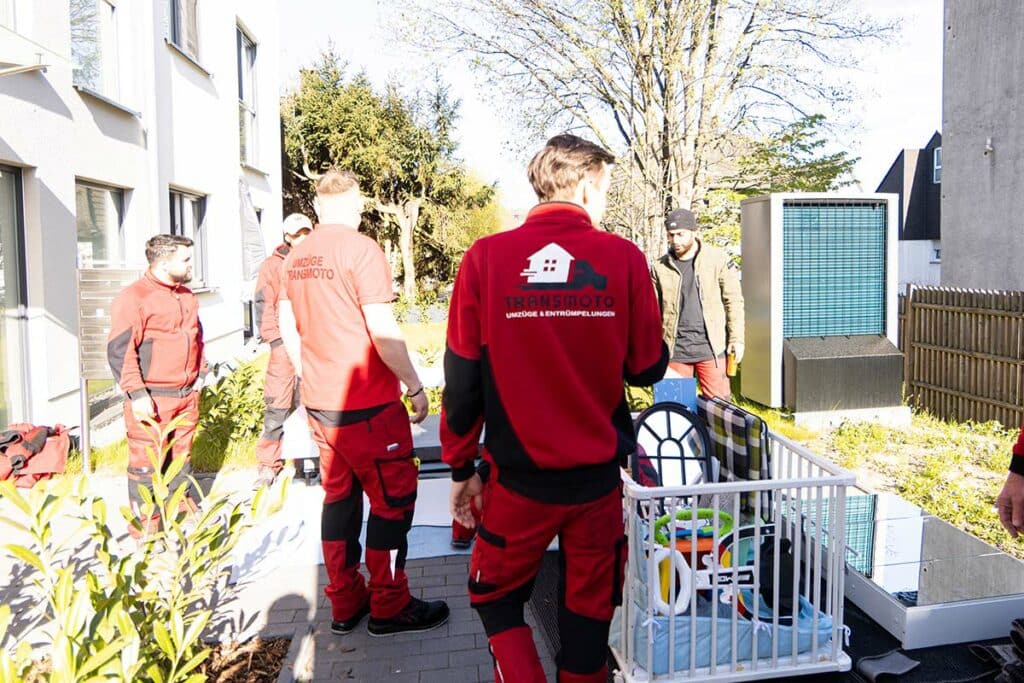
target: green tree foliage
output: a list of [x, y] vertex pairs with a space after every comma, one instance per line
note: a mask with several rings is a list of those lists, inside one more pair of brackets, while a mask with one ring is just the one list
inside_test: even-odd
[[463, 53], [512, 104], [508, 109], [536, 139], [556, 129], [580, 129], [620, 155], [620, 180], [606, 222], [610, 228], [629, 234], [650, 254], [662, 243], [662, 218], [671, 208], [697, 206], [721, 177], [721, 162], [735, 157], [747, 138], [759, 131], [776, 131], [810, 109], [841, 110], [854, 95], [845, 70], [857, 64], [858, 45], [891, 35], [892, 25], [865, 15], [854, 0], [402, 0], [406, 41], [437, 54]]
[[404, 292], [409, 298], [415, 295], [417, 268], [424, 267], [432, 278], [446, 277], [457, 249], [444, 241], [445, 226], [461, 225], [474, 208], [484, 207], [495, 200], [494, 187], [473, 182], [458, 156], [454, 133], [460, 102], [452, 98], [448, 87], [437, 77], [428, 89], [409, 93], [394, 82], [377, 92], [364, 72], [349, 76], [347, 66], [333, 50], [325, 51], [312, 68], [302, 70], [298, 89], [282, 99], [283, 154], [286, 171], [284, 187], [286, 210], [297, 210], [312, 215], [313, 181], [328, 167], [351, 169], [359, 178], [362, 190], [373, 202], [363, 224], [391, 256], [395, 243], [400, 258]]
[[838, 189], [853, 183], [852, 171], [859, 158], [849, 156], [845, 150], [825, 155], [827, 143], [822, 129], [826, 122], [823, 115], [817, 114], [804, 117], [786, 126], [777, 134], [753, 142], [751, 151], [739, 160], [737, 172], [724, 181], [743, 197], [783, 191], [824, 192]]
[[852, 170], [859, 159], [848, 155], [845, 151], [826, 153], [827, 141], [824, 136], [826, 121], [824, 115], [816, 114], [800, 119], [786, 126], [779, 133], [749, 142], [749, 152], [738, 159], [736, 172], [722, 180], [721, 187], [710, 190], [705, 196], [705, 206], [701, 211], [702, 237], [725, 249], [737, 265], [740, 260], [740, 202], [745, 198], [772, 192], [824, 192], [836, 190], [853, 183]]

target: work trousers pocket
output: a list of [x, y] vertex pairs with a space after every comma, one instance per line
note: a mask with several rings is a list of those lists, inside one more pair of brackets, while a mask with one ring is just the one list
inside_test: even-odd
[[470, 561], [470, 572], [468, 584], [470, 593], [485, 599], [491, 594], [504, 587], [507, 579], [506, 566], [503, 557], [506, 547], [506, 539], [488, 529], [480, 522], [477, 526], [477, 539], [474, 545]]
[[624, 536], [616, 542], [614, 554], [614, 562], [613, 580], [611, 594], [611, 601], [613, 607], [621, 606], [623, 599], [623, 589], [625, 566], [627, 558], [627, 538]]
[[391, 508], [404, 508], [413, 504], [417, 496], [418, 470], [413, 453], [391, 458], [377, 458], [374, 463], [380, 483], [383, 498], [386, 505]]

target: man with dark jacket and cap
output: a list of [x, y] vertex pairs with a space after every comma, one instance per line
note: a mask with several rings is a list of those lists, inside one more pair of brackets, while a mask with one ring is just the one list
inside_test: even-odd
[[663, 338], [671, 353], [669, 369], [682, 377], [697, 377], [703, 396], [729, 399], [731, 395], [730, 384], [726, 371], [726, 355], [733, 356], [736, 364], [742, 359], [744, 347], [744, 303], [738, 275], [724, 252], [699, 238], [696, 216], [691, 211], [679, 208], [670, 213], [665, 220], [669, 249], [652, 267], [651, 273], [662, 314]]

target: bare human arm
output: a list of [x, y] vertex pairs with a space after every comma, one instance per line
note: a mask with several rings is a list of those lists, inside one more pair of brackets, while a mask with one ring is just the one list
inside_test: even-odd
[[424, 421], [429, 409], [429, 402], [410, 358], [405, 340], [394, 316], [391, 303], [368, 303], [361, 306], [368, 333], [375, 348], [383, 361], [407, 388], [407, 394], [413, 405], [413, 413], [411, 420], [414, 424]]

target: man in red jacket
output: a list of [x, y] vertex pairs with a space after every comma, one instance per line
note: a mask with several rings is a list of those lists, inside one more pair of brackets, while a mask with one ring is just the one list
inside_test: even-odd
[[264, 431], [257, 445], [256, 457], [258, 465], [258, 473], [254, 488], [272, 484], [282, 467], [281, 444], [284, 423], [298, 405], [298, 387], [294, 368], [283, 345], [279, 328], [278, 315], [279, 292], [282, 266], [288, 253], [312, 231], [312, 224], [306, 216], [296, 213], [288, 216], [282, 224], [283, 241], [260, 266], [254, 295], [256, 323], [261, 339], [270, 345], [270, 356], [266, 372], [264, 391], [265, 410], [264, 415]]
[[1012, 450], [1012, 455], [1007, 479], [997, 499], [997, 510], [1001, 522], [1013, 538], [1024, 532], [1024, 429], [1023, 427], [1017, 441]]
[[[645, 257], [631, 242], [596, 228], [604, 213], [613, 157], [605, 149], [570, 134], [551, 139], [529, 164], [529, 178], [540, 201], [519, 229], [478, 239], [463, 258], [450, 303], [441, 430], [443, 460], [452, 467], [451, 513], [459, 522], [478, 531], [470, 563], [469, 594], [488, 635], [497, 681], [540, 682], [546, 680], [523, 611], [546, 548], [558, 536], [564, 589], [560, 590], [558, 680], [562, 682], [605, 682], [609, 625], [615, 606], [621, 603], [626, 554], [619, 465], [636, 444], [622, 381], [647, 386], [663, 377], [669, 352], [662, 340], [660, 316]], [[474, 471], [479, 436], [486, 423], [483, 472]], [[478, 526], [471, 511], [482, 493], [482, 513]]]
[[[405, 570], [407, 535], [413, 519], [418, 480], [418, 464], [412, 448], [410, 421], [421, 422], [428, 412], [428, 401], [392, 312], [393, 291], [390, 269], [382, 250], [372, 239], [358, 232], [365, 200], [353, 173], [331, 170], [317, 181], [316, 207], [320, 222], [311, 234], [292, 250], [283, 266], [279, 321], [284, 344], [301, 380], [301, 397], [319, 453], [324, 499], [321, 523], [322, 549], [329, 582], [325, 592], [332, 604], [332, 633], [347, 635], [369, 614], [368, 631], [372, 637], [429, 630], [445, 624], [450, 612], [444, 601], [423, 601], [411, 595]], [[370, 578], [368, 585], [358, 570], [362, 552], [360, 541], [364, 491], [371, 502], [366, 531], [366, 563]], [[411, 419], [401, 400], [401, 383], [415, 411]]]
[[[146, 255], [149, 267], [145, 274], [116, 297], [111, 308], [112, 323], [107, 346], [108, 361], [115, 379], [127, 397], [124, 412], [129, 450], [128, 477], [130, 502], [137, 515], [143, 502], [138, 486], [152, 487], [153, 466], [150, 450], [162, 463], [166, 444], [160, 442], [159, 433], [145, 419], [163, 431], [173, 420], [181, 420], [170, 436], [172, 458], [188, 458], [199, 416], [199, 389], [206, 371], [203, 349], [203, 337], [196, 296], [185, 285], [192, 276], [192, 239], [178, 235], [158, 234], [146, 242]], [[159, 527], [159, 517], [141, 518], [139, 527], [129, 526], [133, 537]], [[187, 480], [188, 465], [171, 485], [172, 491]]]

